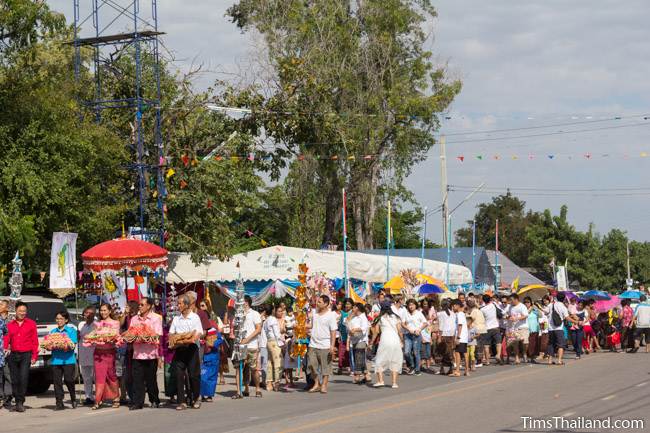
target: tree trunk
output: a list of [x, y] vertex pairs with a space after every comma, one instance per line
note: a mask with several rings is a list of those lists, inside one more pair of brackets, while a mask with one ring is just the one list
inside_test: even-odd
[[337, 224], [339, 220], [342, 208], [342, 201], [340, 184], [337, 176], [333, 174], [325, 186], [328, 189], [322, 193], [326, 194], [325, 223], [323, 237], [323, 244], [331, 244], [335, 242], [337, 238], [335, 235]]
[[361, 250], [374, 249], [374, 227], [373, 227], [377, 209], [376, 204], [379, 176], [379, 171], [378, 166], [374, 166], [367, 170], [361, 171], [362, 175], [356, 177], [352, 179], [350, 187], [353, 191], [353, 212], [356, 242], [356, 249]]

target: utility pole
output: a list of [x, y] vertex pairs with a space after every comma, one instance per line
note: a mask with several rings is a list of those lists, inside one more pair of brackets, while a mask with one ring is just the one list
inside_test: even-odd
[[629, 239], [626, 244], [626, 251], [627, 261], [626, 259], [627, 265], [627, 277], [626, 282], [627, 290], [631, 290], [633, 286], [633, 281], [631, 277], [630, 264], [630, 258]]
[[449, 190], [447, 180], [447, 168], [445, 136], [444, 135], [440, 137], [440, 152], [441, 174], [441, 190], [443, 202], [442, 203], [442, 229], [443, 247], [448, 247], [448, 236], [447, 232], [448, 228], [449, 211], [448, 206], [448, 196]]

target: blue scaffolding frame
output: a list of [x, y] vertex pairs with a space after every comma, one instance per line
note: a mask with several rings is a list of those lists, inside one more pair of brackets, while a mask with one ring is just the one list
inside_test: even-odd
[[[83, 65], [82, 46], [92, 49], [92, 59], [88, 68], [94, 75], [94, 99], [82, 101], [83, 105], [95, 113], [96, 122], [102, 122], [102, 111], [110, 109], [134, 110], [134, 133], [130, 145], [134, 147], [135, 159], [128, 167], [136, 173], [139, 199], [139, 222], [141, 235], [157, 235], [161, 246], [165, 244], [164, 234], [165, 216], [164, 202], [166, 195], [164, 172], [166, 162], [161, 127], [161, 102], [159, 36], [165, 34], [158, 30], [157, 0], [142, 0], [151, 5], [150, 13], [144, 13], [140, 7], [140, 0], [73, 0], [74, 16], [74, 38], [73, 42], [75, 57], [74, 68], [75, 78], [79, 81]], [[135, 68], [135, 77], [133, 81], [133, 96], [121, 99], [107, 99], [104, 95], [102, 77], [103, 64], [110, 64], [113, 60], [106, 52], [128, 52], [132, 55]], [[160, 227], [155, 231], [146, 230], [147, 196], [146, 173], [155, 173], [157, 188], [157, 207], [160, 213]], [[142, 51], [144, 46], [152, 56], [152, 78], [155, 82], [155, 91], [150, 95], [145, 95], [145, 84], [151, 86], [151, 81], [144, 83]], [[146, 110], [154, 113], [154, 124], [153, 143], [145, 143], [145, 135], [143, 129], [143, 112]], [[151, 163], [150, 150], [158, 157], [155, 163]], [[84, 28], [88, 23], [92, 24], [88, 29]]]

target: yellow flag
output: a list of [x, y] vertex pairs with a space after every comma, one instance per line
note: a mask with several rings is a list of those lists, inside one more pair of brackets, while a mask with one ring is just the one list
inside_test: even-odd
[[514, 294], [515, 293], [518, 291], [519, 287], [520, 278], [518, 275], [513, 281], [511, 286], [511, 290]]

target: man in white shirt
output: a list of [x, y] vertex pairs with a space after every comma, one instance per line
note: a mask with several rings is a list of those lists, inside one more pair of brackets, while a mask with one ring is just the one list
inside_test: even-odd
[[456, 377], [460, 377], [460, 367], [461, 357], [464, 358], [465, 370], [465, 377], [470, 375], [469, 357], [467, 355], [467, 346], [469, 339], [469, 332], [465, 314], [463, 310], [463, 303], [458, 299], [452, 300], [452, 308], [455, 315], [457, 329], [456, 332], [456, 344], [454, 350], [454, 355], [455, 369], [451, 376]]
[[528, 316], [528, 310], [525, 305], [520, 302], [518, 294], [510, 294], [511, 304], [508, 310], [508, 314], [507, 318], [509, 331], [514, 335], [514, 344], [515, 364], [520, 364], [520, 358], [525, 355], [525, 346], [528, 341], [529, 335], [527, 318]]
[[[85, 406], [92, 406], [94, 402], [93, 383], [94, 385], [94, 345], [87, 347], [82, 344], [78, 344], [79, 364], [84, 384]], [[95, 329], [94, 323], [95, 319], [95, 307], [91, 306], [87, 306], [83, 311], [83, 315], [84, 321], [78, 324], [78, 341], [83, 341], [86, 336]]]
[[[310, 340], [308, 354], [308, 370], [316, 384], [308, 391], [313, 393], [319, 391], [325, 395], [327, 391], [329, 375], [331, 374], [331, 364], [334, 353], [336, 334], [338, 328], [337, 315], [329, 309], [330, 301], [329, 296], [323, 295], [318, 298], [316, 305], [316, 311], [312, 312], [311, 321], [308, 327], [310, 330]], [[322, 379], [319, 381], [318, 369], [320, 369]]]
[[176, 367], [175, 373], [178, 393], [178, 400], [179, 404], [176, 409], [183, 410], [187, 408], [187, 404], [186, 391], [185, 387], [186, 381], [186, 376], [189, 377], [190, 385], [191, 401], [194, 409], [199, 409], [201, 405], [200, 398], [200, 374], [199, 341], [203, 333], [203, 329], [199, 316], [191, 310], [191, 300], [189, 296], [184, 295], [179, 298], [178, 304], [181, 314], [173, 318], [169, 331], [170, 335], [173, 334], [193, 333], [193, 342], [176, 347], [173, 361]]
[[417, 309], [417, 302], [413, 299], [407, 300], [407, 311], [403, 320], [403, 327], [406, 331], [404, 335], [404, 353], [408, 369], [407, 374], [421, 376], [421, 352], [422, 338], [421, 333], [423, 329], [427, 327], [428, 323], [421, 311]]
[[502, 338], [499, 326], [498, 314], [502, 311], [498, 308], [490, 295], [486, 294], [483, 297], [484, 306], [480, 308], [485, 318], [485, 325], [487, 329], [486, 333], [481, 335], [484, 352], [483, 356], [484, 358], [483, 365], [490, 365], [490, 349], [491, 345], [496, 345], [496, 362], [501, 363], [501, 344]]
[[647, 296], [645, 295], [641, 295], [639, 304], [635, 307], [633, 323], [636, 325], [635, 338], [635, 347], [633, 350], [635, 353], [639, 349], [642, 337], [645, 337], [645, 349], [646, 353], [650, 353], [650, 305], [647, 301]]
[[564, 303], [566, 297], [564, 293], [558, 292], [557, 297], [557, 301], [551, 303], [548, 316], [549, 330], [549, 341], [546, 353], [549, 357], [548, 364], [556, 364], [552, 357], [557, 354], [557, 364], [564, 365], [562, 360], [566, 344], [566, 339], [564, 333], [564, 321], [566, 320], [572, 323], [579, 323], [578, 319], [571, 315]]
[[[256, 390], [256, 397], [263, 397], [260, 388], [260, 377], [257, 368], [259, 349], [259, 337], [262, 330], [262, 319], [260, 313], [251, 308], [252, 300], [249, 295], [245, 295], [244, 300], [244, 310], [245, 314], [242, 326], [244, 331], [244, 337], [241, 341], [240, 344], [245, 354], [243, 358], [243, 379], [244, 389], [243, 396], [249, 396], [249, 377], [252, 375]], [[240, 383], [239, 370], [239, 366], [235, 365], [236, 378], [238, 384]], [[240, 389], [238, 385], [237, 394], [232, 398], [241, 398]]]

